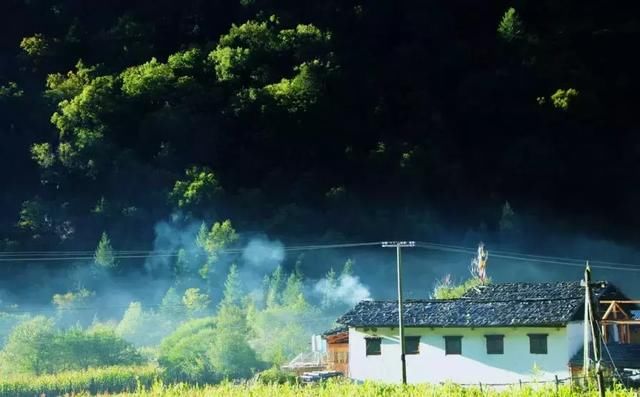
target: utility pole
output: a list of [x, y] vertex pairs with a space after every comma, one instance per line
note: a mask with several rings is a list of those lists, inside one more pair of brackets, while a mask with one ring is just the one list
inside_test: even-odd
[[[597, 384], [598, 384], [599, 397], [605, 397], [605, 389], [601, 363], [601, 340], [599, 330], [595, 313], [597, 312], [596, 303], [593, 298], [591, 288], [593, 285], [591, 282], [591, 272], [589, 264], [587, 262], [585, 270], [585, 278], [582, 284], [585, 288], [585, 331], [587, 330], [587, 324], [589, 325], [589, 329], [592, 340], [596, 375]], [[587, 333], [585, 332], [585, 338], [584, 350], [587, 352], [583, 358], [587, 357], [584, 362], [585, 372], [585, 376], [588, 376], [588, 350], [589, 346]]]
[[382, 247], [389, 248], [396, 248], [397, 258], [397, 275], [398, 309], [399, 335], [401, 354], [402, 384], [407, 384], [406, 369], [405, 341], [404, 335], [403, 312], [402, 278], [401, 265], [402, 260], [401, 253], [401, 247], [415, 247], [415, 241], [388, 241], [386, 242], [382, 242]]
[[587, 261], [582, 284], [585, 288], [583, 332], [583, 376], [586, 381], [589, 375], [590, 359], [589, 354], [590, 348], [589, 344], [590, 330], [589, 312], [590, 304], [590, 291], [591, 273], [589, 263]]

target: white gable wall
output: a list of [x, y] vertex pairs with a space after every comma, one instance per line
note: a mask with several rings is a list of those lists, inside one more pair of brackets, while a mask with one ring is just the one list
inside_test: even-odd
[[[582, 322], [575, 322], [565, 327], [553, 328], [527, 327], [481, 328], [406, 328], [405, 332], [406, 336], [421, 336], [419, 355], [406, 355], [407, 367], [407, 379], [409, 383], [435, 383], [449, 381], [465, 384], [517, 383], [521, 380], [554, 380], [556, 375], [561, 379], [569, 377], [568, 361], [582, 345]], [[398, 383], [401, 379], [400, 358], [400, 348], [397, 328], [377, 328], [375, 332], [371, 329], [349, 328], [349, 358], [350, 378], [357, 380], [373, 380]], [[548, 354], [530, 354], [528, 333], [548, 333]], [[504, 354], [500, 355], [487, 354], [485, 334], [504, 334]], [[462, 355], [445, 355], [445, 341], [443, 336], [462, 336]], [[382, 336], [381, 356], [366, 356], [366, 336]]]

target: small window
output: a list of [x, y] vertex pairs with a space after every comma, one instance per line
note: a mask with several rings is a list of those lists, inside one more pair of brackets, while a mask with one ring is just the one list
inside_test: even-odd
[[366, 338], [366, 354], [367, 356], [376, 355], [381, 355], [381, 338], [377, 337], [373, 337], [369, 338]]
[[547, 354], [547, 334], [529, 334], [530, 342], [530, 354]]
[[420, 336], [408, 336], [406, 337], [405, 338], [405, 354], [410, 355], [420, 354], [419, 353]]
[[445, 354], [448, 355], [458, 355], [462, 354], [461, 347], [461, 341], [462, 337], [460, 336], [446, 336], [444, 337], [445, 341]]
[[486, 335], [486, 342], [487, 354], [504, 354], [504, 335]]

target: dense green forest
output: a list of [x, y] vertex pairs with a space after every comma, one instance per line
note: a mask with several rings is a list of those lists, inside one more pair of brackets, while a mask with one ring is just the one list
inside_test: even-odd
[[239, 230], [255, 230], [288, 239], [359, 239], [418, 235], [432, 237], [443, 231], [499, 231], [501, 212], [508, 201], [518, 214], [562, 230], [594, 232], [635, 241], [640, 220], [635, 207], [638, 200], [638, 124], [633, 97], [638, 89], [638, 58], [633, 49], [639, 37], [638, 3], [526, 1], [506, 2], [449, 1], [440, 3], [336, 1], [306, 2], [259, 0], [200, 1], [146, 1], [10, 0], [3, 3], [0, 42], [0, 132], [3, 138], [0, 159], [4, 176], [0, 210], [0, 232], [5, 250], [46, 249], [91, 249], [105, 230], [120, 249], [149, 249], [154, 237], [153, 225], [173, 214], [181, 219], [214, 220], [231, 218]]

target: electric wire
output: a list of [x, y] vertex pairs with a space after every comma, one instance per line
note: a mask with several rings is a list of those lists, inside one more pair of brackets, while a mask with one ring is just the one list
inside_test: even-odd
[[619, 379], [622, 384], [622, 385], [626, 387], [626, 384], [617, 367], [608, 347], [606, 342], [601, 332], [600, 334], [600, 339], [603, 345], [611, 363], [614, 368], [614, 370]]
[[[0, 262], [38, 262], [61, 261], [83, 261], [95, 259], [92, 251], [12, 251], [0, 253]], [[491, 252], [491, 257], [495, 258], [527, 262], [584, 268], [585, 260], [575, 258], [539, 255], [507, 251], [497, 250]], [[124, 250], [122, 251], [113, 251], [113, 258], [118, 260], [139, 259], [170, 258], [180, 256], [179, 252], [168, 250]], [[374, 246], [379, 246], [382, 242], [356, 242], [348, 243], [317, 244], [282, 246], [283, 252], [293, 252]], [[416, 247], [425, 249], [464, 254], [476, 254], [476, 249], [468, 247], [420, 241], [416, 243]], [[628, 263], [596, 260], [590, 260], [591, 267], [600, 269], [609, 270], [640, 272], [640, 266]], [[244, 248], [229, 248], [216, 252], [220, 254], [238, 254], [244, 252]]]
[[[496, 258], [514, 260], [519, 261], [559, 265], [564, 266], [584, 268], [586, 260], [582, 260], [570, 258], [571, 261], [566, 261], [547, 259], [542, 259], [538, 257], [518, 255], [507, 255], [490, 252], [490, 258]], [[476, 250], [470, 248], [457, 246], [447, 246], [423, 242], [416, 242], [416, 247], [426, 249], [457, 253], [472, 254], [477, 254]], [[602, 261], [593, 261], [589, 260], [589, 264], [593, 268], [624, 271], [640, 272], [640, 266], [635, 266], [628, 264], [612, 262], [605, 262], [618, 265], [619, 266], [607, 265], [598, 265], [598, 263], [606, 263]]]

